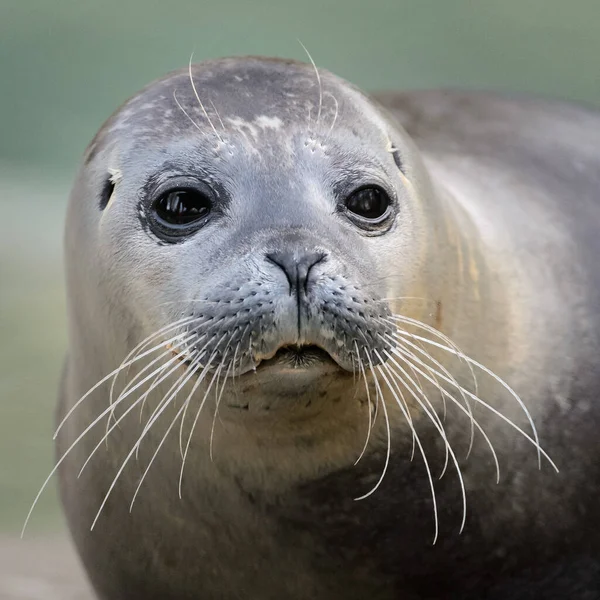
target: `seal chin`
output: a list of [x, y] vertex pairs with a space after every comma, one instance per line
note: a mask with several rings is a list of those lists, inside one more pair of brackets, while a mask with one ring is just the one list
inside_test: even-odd
[[[266, 356], [255, 357], [256, 362], [242, 370], [240, 377], [232, 381], [243, 393], [238, 397], [235, 393], [226, 401], [229, 408], [242, 408], [256, 415], [275, 414], [296, 414], [295, 409], [299, 409], [304, 419], [310, 414], [318, 415], [329, 402], [329, 396], [341, 396], [348, 385], [348, 380], [353, 378], [352, 372], [344, 368], [324, 349], [315, 345], [285, 345]], [[235, 403], [241, 399], [240, 405]]]

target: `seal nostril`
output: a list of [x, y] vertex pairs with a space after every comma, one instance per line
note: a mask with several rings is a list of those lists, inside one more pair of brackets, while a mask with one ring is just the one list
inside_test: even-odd
[[294, 287], [295, 275], [295, 265], [288, 264], [282, 260], [278, 253], [271, 253], [266, 255], [266, 259], [271, 262], [277, 266], [283, 271], [287, 278], [290, 290], [290, 294], [291, 296]]
[[308, 287], [308, 282], [310, 270], [317, 264], [326, 258], [326, 254], [319, 252], [296, 252], [287, 250], [270, 253], [266, 255], [266, 259], [279, 267], [285, 273], [290, 289], [290, 296], [294, 293], [299, 294], [302, 289], [306, 294]]

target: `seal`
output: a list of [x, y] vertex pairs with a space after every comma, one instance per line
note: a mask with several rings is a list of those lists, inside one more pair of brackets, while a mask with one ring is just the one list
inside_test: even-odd
[[330, 73], [300, 62], [248, 57], [207, 61], [168, 75], [127, 101], [105, 124], [88, 147], [70, 198], [66, 227], [69, 350], [61, 387], [57, 441], [60, 487], [70, 529], [93, 586], [101, 599], [417, 599], [596, 598], [600, 594], [599, 469], [600, 235], [600, 117], [595, 111], [561, 102], [470, 92], [387, 93], [371, 97]]

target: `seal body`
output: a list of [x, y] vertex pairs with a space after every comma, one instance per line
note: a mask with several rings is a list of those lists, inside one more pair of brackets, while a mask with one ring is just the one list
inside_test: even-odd
[[60, 393], [58, 451], [61, 493], [73, 537], [96, 592], [101, 599], [438, 599], [596, 598], [600, 596], [599, 458], [600, 248], [600, 117], [596, 112], [562, 103], [462, 92], [385, 93], [371, 99], [333, 75], [296, 62], [241, 57], [198, 64], [148, 86], [112, 116], [89, 146], [70, 199], [66, 238], [70, 346]]

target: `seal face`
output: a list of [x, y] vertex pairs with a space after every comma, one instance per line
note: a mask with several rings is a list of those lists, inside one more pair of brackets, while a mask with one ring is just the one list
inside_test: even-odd
[[[577, 156], [585, 174], [566, 191], [536, 178], [555, 168], [532, 129], [518, 129], [531, 115], [517, 102], [473, 99], [470, 108], [484, 113], [477, 125], [464, 116], [466, 103], [444, 97], [392, 95], [381, 99], [414, 135], [417, 145], [383, 107], [334, 75], [297, 62], [241, 57], [192, 65], [148, 86], [113, 114], [90, 144], [73, 190], [67, 219], [66, 252], [70, 339], [60, 399], [57, 467], [69, 525], [93, 585], [101, 598], [278, 598], [354, 599], [515, 597], [516, 589], [538, 598], [561, 585], [572, 596], [581, 581], [595, 581], [598, 536], [584, 534], [579, 525], [598, 516], [591, 493], [598, 482], [595, 470], [556, 476], [554, 458], [587, 460], [599, 450], [593, 428], [599, 414], [590, 400], [598, 390], [598, 373], [585, 365], [599, 346], [600, 270], [586, 261], [590, 248], [574, 249], [575, 229], [600, 226], [600, 207], [592, 194], [599, 160], [584, 148]], [[580, 440], [566, 443], [556, 429], [558, 410], [571, 398], [578, 398], [578, 409], [559, 419]], [[580, 212], [561, 225], [565, 192], [579, 192]], [[518, 161], [495, 124], [499, 117], [517, 137]], [[555, 268], [539, 269], [541, 249], [563, 256]], [[575, 111], [585, 131], [600, 130], [596, 114]], [[557, 112], [563, 146], [577, 134]], [[556, 273], [573, 265], [566, 295]], [[577, 310], [580, 326], [563, 318]], [[578, 575], [562, 576], [565, 565]]]

